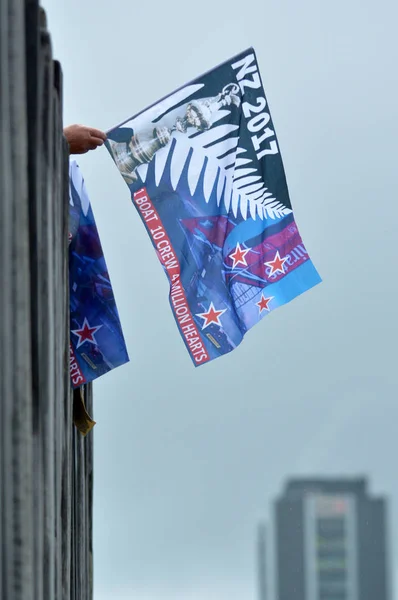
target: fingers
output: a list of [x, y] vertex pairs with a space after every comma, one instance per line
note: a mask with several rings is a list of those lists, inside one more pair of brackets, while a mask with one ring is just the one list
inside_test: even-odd
[[90, 138], [88, 142], [87, 143], [87, 149], [89, 150], [93, 150], [102, 145], [104, 141], [97, 138]]
[[100, 146], [102, 146], [104, 144], [104, 140], [103, 139], [98, 137], [93, 137], [93, 135], [90, 139], [90, 143], [91, 141], [94, 145], [95, 144], [94, 148]]
[[93, 128], [89, 128], [89, 132], [91, 136], [91, 137], [100, 139], [104, 142], [107, 138], [106, 134], [100, 130]]
[[90, 150], [94, 150], [94, 149], [103, 145], [105, 140], [106, 140], [106, 134], [103, 132], [97, 129], [92, 128], [88, 128], [88, 132], [90, 137], [89, 141], [90, 145]]

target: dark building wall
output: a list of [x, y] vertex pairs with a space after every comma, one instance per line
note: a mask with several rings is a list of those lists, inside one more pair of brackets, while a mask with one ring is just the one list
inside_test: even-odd
[[293, 479], [288, 481], [285, 489], [285, 493], [290, 496], [296, 496], [300, 497], [311, 492], [329, 494], [345, 494], [349, 493], [357, 496], [365, 496], [367, 492], [367, 484], [366, 479], [362, 478], [352, 479], [329, 479], [318, 478], [314, 479]]
[[276, 539], [277, 579], [277, 592], [276, 596], [278, 600], [306, 600], [305, 595], [304, 527], [303, 502], [301, 498], [293, 499], [288, 499], [282, 498], [276, 503], [275, 520], [276, 525], [275, 530]]
[[277, 583], [278, 589], [277, 600], [306, 600], [305, 591], [305, 560], [303, 499], [308, 493], [342, 494], [351, 494], [356, 498], [357, 514], [357, 541], [359, 600], [392, 600], [390, 587], [388, 531], [386, 502], [382, 499], [373, 499], [368, 495], [366, 478], [357, 479], [322, 479], [290, 480], [285, 487], [285, 494], [276, 504], [275, 520], [276, 524]]
[[386, 504], [384, 500], [380, 499], [374, 500], [360, 500], [358, 503], [358, 551], [359, 573], [359, 596], [360, 600], [391, 600], [389, 586], [388, 559], [388, 534], [386, 508]]
[[[63, 137], [62, 114], [62, 79], [60, 65], [52, 60], [51, 44], [45, 17], [36, 0], [0, 0], [0, 542], [0, 599], [5, 600], [90, 600], [92, 596], [92, 434], [84, 439], [73, 427], [73, 403], [69, 373], [68, 223], [68, 148]], [[91, 386], [84, 389], [87, 408], [91, 410]]]

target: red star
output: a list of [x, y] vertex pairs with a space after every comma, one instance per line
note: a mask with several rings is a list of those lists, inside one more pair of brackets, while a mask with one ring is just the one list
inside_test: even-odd
[[195, 315], [205, 320], [202, 326], [202, 330], [206, 328], [213, 323], [221, 327], [220, 316], [225, 313], [227, 309], [216, 310], [212, 302], [211, 301], [209, 308], [206, 312], [197, 314]]
[[284, 263], [286, 262], [287, 258], [288, 257], [281, 258], [279, 252], [278, 250], [273, 261], [265, 262], [264, 265], [270, 267], [271, 271], [268, 275], [268, 277], [270, 277], [279, 271], [283, 274], [285, 273], [284, 270]]
[[238, 241], [235, 251], [229, 255], [233, 262], [232, 269], [235, 269], [238, 264], [243, 264], [241, 265], [247, 266], [247, 263], [245, 258], [246, 254], [251, 250], [249, 249], [243, 249], [240, 247], [240, 243]]
[[79, 339], [76, 347], [77, 349], [86, 342], [92, 343], [93, 345], [97, 345], [94, 335], [103, 325], [92, 327], [91, 328], [86, 318], [84, 318], [83, 326], [79, 329], [71, 330], [71, 333], [75, 334]]
[[263, 311], [264, 310], [270, 311], [269, 305], [270, 301], [275, 297], [271, 297], [265, 298], [263, 293], [262, 293], [260, 301], [255, 304], [259, 307], [259, 313], [261, 314]]

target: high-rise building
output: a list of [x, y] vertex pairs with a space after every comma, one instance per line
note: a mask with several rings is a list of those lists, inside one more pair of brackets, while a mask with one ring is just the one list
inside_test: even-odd
[[[275, 551], [275, 600], [392, 600], [391, 595], [388, 564], [389, 556], [386, 505], [385, 499], [371, 497], [368, 493], [366, 479], [297, 479], [288, 482], [283, 494], [277, 501], [275, 507], [274, 537]], [[268, 600], [266, 593], [267, 589], [263, 580], [260, 592], [260, 600]]]

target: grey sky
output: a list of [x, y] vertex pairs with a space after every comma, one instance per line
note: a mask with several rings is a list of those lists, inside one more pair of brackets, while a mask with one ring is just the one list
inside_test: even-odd
[[391, 496], [398, 526], [397, 425], [397, 221], [398, 217], [396, 175], [398, 125], [396, 28], [398, 8], [395, 0], [277, 0], [184, 3], [176, 0], [147, 2], [82, 0], [45, 0], [55, 53], [62, 62], [65, 79], [65, 120], [107, 129], [206, 70], [251, 45], [255, 46], [283, 157], [296, 218], [304, 243], [325, 282], [272, 314], [248, 333], [242, 345], [233, 353], [195, 370], [178, 332], [167, 300], [168, 284], [125, 185], [105, 149], [79, 159], [97, 220], [132, 362], [101, 379], [95, 387], [95, 599], [180, 600], [255, 600], [256, 592], [254, 545], [257, 520], [267, 516], [271, 499], [278, 493], [285, 477], [302, 474], [363, 474], [371, 476], [373, 490]]

